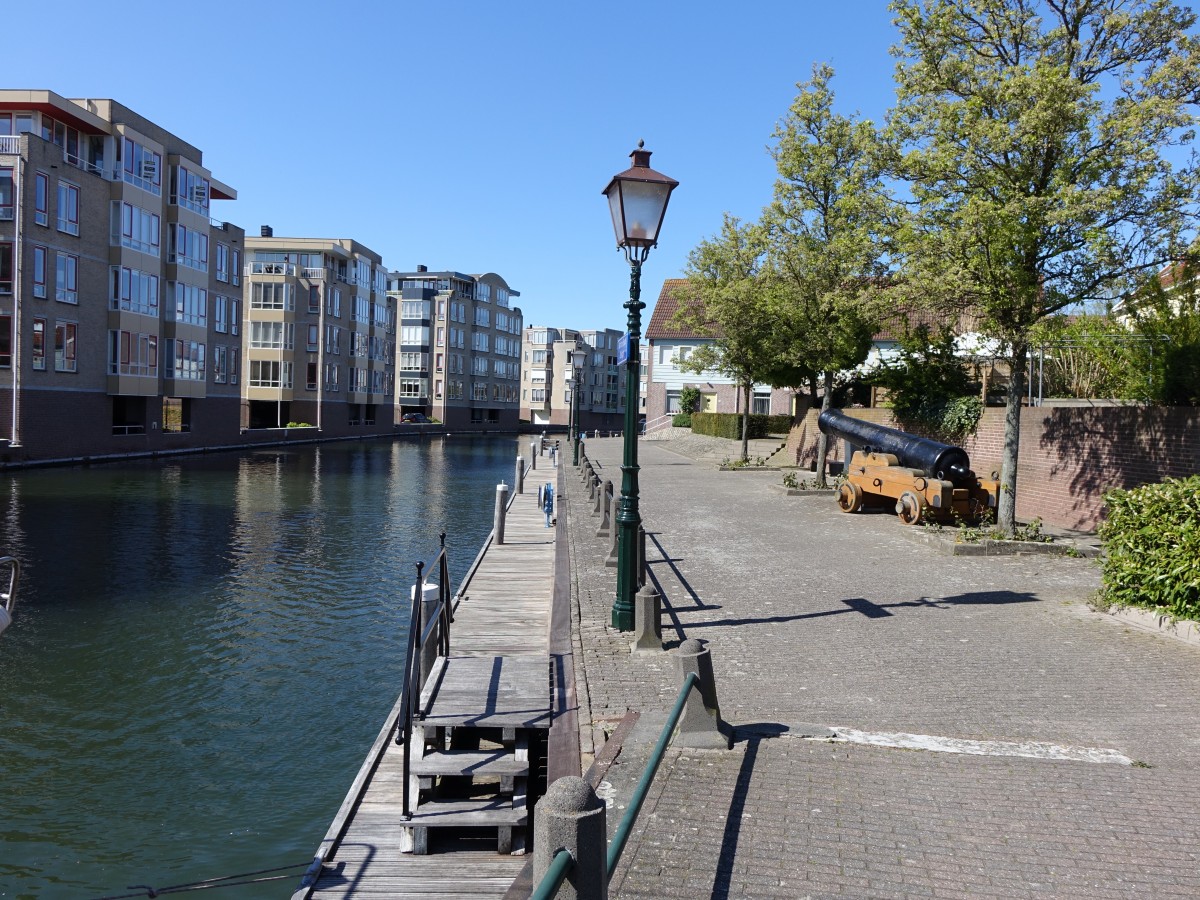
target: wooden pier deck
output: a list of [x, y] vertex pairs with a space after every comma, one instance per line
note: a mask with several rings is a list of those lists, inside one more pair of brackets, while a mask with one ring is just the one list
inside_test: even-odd
[[[292, 900], [329, 900], [354, 897], [435, 898], [439, 900], [502, 898], [527, 862], [524, 856], [498, 853], [494, 828], [490, 838], [474, 838], [470, 832], [439, 839], [428, 854], [402, 853], [400, 849], [409, 821], [402, 816], [402, 748], [395, 743], [395, 723], [400, 711], [399, 699], [379, 734], [318, 851], [323, 866], [314, 884], [296, 890]], [[549, 639], [558, 528], [547, 529], [537, 502], [537, 488], [550, 480], [559, 488], [558, 470], [549, 468], [549, 457], [541, 458], [542, 469], [528, 473], [525, 493], [514, 498], [506, 517], [505, 544], [487, 546], [455, 610], [450, 635], [450, 659], [440, 659], [435, 673], [492, 668], [494, 659], [495, 683], [483, 708], [472, 713], [485, 724], [506, 708], [548, 727], [550, 714]], [[501, 671], [520, 673], [521, 690], [513, 692]], [[545, 696], [540, 695], [540, 672], [545, 672]]]

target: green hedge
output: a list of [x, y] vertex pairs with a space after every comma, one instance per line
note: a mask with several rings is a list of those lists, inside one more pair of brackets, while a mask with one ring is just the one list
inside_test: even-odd
[[1106, 493], [1107, 517], [1099, 528], [1106, 552], [1102, 563], [1104, 600], [1112, 604], [1160, 608], [1179, 618], [1200, 621], [1200, 474], [1184, 479], [1173, 479], [1128, 490], [1113, 490]]
[[[717, 437], [740, 440], [742, 435], [742, 415], [737, 413], [692, 413], [692, 432]], [[749, 438], [764, 438], [772, 434], [784, 434], [790, 430], [794, 419], [788, 415], [751, 415], [749, 423]]]

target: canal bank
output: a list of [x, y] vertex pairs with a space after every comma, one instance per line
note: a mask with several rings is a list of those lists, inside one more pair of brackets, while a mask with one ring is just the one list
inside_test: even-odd
[[286, 864], [306, 865], [398, 688], [414, 563], [434, 556], [439, 531], [447, 530], [454, 578], [462, 578], [489, 530], [496, 483], [512, 478], [516, 436], [454, 436], [418, 441], [336, 443], [21, 472], [8, 475], [0, 505], [0, 547], [25, 561], [17, 619], [0, 641], [0, 748], [7, 784], [0, 835], [0, 897], [98, 896], [121, 892], [129, 884], [176, 884]]
[[[611, 885], [613, 896], [948, 896], [1195, 896], [1200, 890], [1196, 742], [1200, 733], [1200, 659], [1192, 647], [1124, 626], [1088, 610], [1085, 601], [1099, 582], [1091, 560], [1044, 557], [949, 558], [905, 540], [893, 515], [844, 515], [832, 504], [787, 498], [768, 475], [725, 473], [662, 442], [644, 441], [640, 448], [641, 511], [648, 536], [649, 577], [663, 594], [663, 642], [669, 650], [687, 638], [703, 639], [711, 650], [722, 717], [734, 727], [733, 751], [669, 750]], [[568, 481], [566, 498], [576, 620], [575, 659], [583, 770], [617, 732], [622, 747], [599, 784], [612, 834], [679, 686], [671, 654], [630, 655], [629, 637], [609, 627], [615, 582], [584, 491]], [[620, 441], [586, 442], [602, 477], [619, 483]]]

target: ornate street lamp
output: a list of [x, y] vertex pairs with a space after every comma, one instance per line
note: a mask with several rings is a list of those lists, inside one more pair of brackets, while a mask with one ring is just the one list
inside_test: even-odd
[[573, 366], [572, 371], [572, 386], [570, 416], [573, 447], [573, 465], [577, 467], [581, 464], [579, 458], [580, 452], [579, 393], [583, 369]]
[[634, 597], [638, 587], [637, 537], [640, 525], [636, 425], [640, 363], [641, 311], [646, 305], [640, 301], [640, 281], [641, 265], [656, 244], [669, 199], [678, 182], [648, 167], [651, 151], [644, 150], [644, 141], [639, 141], [638, 148], [631, 153], [632, 167], [613, 177], [603, 193], [607, 196], [618, 248], [623, 250], [631, 268], [630, 299], [624, 305], [628, 313], [626, 368], [626, 396], [621, 495], [618, 503], [617, 591], [612, 611], [612, 626], [620, 631], [632, 631], [634, 627]]

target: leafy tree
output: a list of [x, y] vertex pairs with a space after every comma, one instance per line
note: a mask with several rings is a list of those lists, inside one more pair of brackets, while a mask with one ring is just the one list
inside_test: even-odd
[[1157, 277], [1130, 305], [1134, 330], [1144, 340], [1133, 347], [1139, 358], [1135, 363], [1139, 371], [1152, 372], [1149, 393], [1156, 400], [1171, 405], [1200, 405], [1200, 275], [1193, 261], [1178, 266], [1170, 284], [1165, 287]]
[[764, 237], [762, 229], [756, 224], [743, 224], [738, 218], [725, 214], [720, 235], [703, 241], [691, 252], [686, 270], [689, 282], [689, 298], [680, 305], [675, 317], [676, 324], [700, 335], [711, 337], [712, 343], [699, 346], [689, 359], [680, 362], [680, 369], [696, 373], [715, 370], [732, 379], [744, 395], [741, 458], [748, 461], [749, 412], [753, 383], [766, 380], [766, 373], [779, 373], [778, 350], [773, 341], [771, 318], [764, 291]]
[[[870, 121], [856, 121], [833, 112], [834, 95], [829, 86], [835, 72], [827, 65], [815, 65], [811, 81], [798, 83], [799, 93], [775, 131], [773, 153], [778, 173], [773, 202], [765, 215], [770, 268], [769, 297], [776, 344], [783, 350], [780, 361], [798, 372], [819, 373], [823, 384], [822, 411], [831, 407], [835, 373], [863, 362], [869, 351], [873, 329], [869, 307], [885, 269], [882, 230], [891, 218], [891, 202], [883, 183], [877, 131]], [[817, 478], [824, 485], [828, 440], [822, 433], [818, 442]]]
[[1190, 142], [1200, 75], [1193, 13], [1166, 0], [892, 0], [901, 39], [896, 47], [898, 104], [891, 117], [891, 134], [903, 151], [897, 169], [911, 184], [914, 214], [902, 233], [905, 288], [951, 312], [965, 307], [982, 317], [986, 331], [1009, 347], [1008, 397], [998, 526], [1009, 532], [1014, 526], [1019, 421], [1031, 327], [1045, 316], [1090, 299], [1123, 295], [1138, 278], [1160, 265], [1179, 233], [1195, 197], [1196, 177], [1192, 168], [1173, 168], [1164, 157], [1165, 148]]

